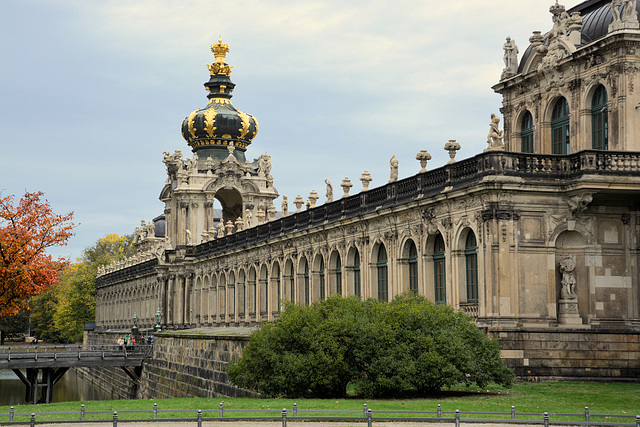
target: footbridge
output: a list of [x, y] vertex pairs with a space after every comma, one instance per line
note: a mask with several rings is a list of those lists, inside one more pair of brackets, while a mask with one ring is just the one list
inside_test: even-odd
[[143, 362], [151, 352], [153, 346], [147, 345], [128, 346], [108, 345], [35, 345], [31, 346], [0, 346], [0, 369], [11, 369], [23, 383], [26, 387], [25, 399], [27, 403], [52, 403], [53, 387], [69, 368], [76, 367], [87, 367], [91, 368], [106, 367], [121, 367], [133, 381], [138, 382], [141, 374]]

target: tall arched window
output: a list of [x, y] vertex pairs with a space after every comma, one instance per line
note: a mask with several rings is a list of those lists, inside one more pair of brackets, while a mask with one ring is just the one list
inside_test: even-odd
[[418, 284], [417, 261], [417, 250], [416, 246], [414, 242], [410, 242], [408, 257], [409, 283], [409, 291], [414, 294], [418, 294]]
[[294, 303], [295, 303], [295, 277], [294, 272], [292, 267], [291, 272], [290, 276], [289, 274], [290, 295], [290, 301]]
[[342, 295], [342, 281], [341, 262], [340, 255], [338, 254], [336, 258], [335, 272], [336, 288], [336, 292], [338, 295]]
[[568, 104], [565, 98], [561, 97], [556, 103], [553, 109], [551, 121], [552, 141], [552, 154], [570, 154], [570, 140], [569, 113]]
[[324, 262], [323, 258], [320, 258], [319, 273], [319, 297], [321, 301], [325, 299], [326, 295], [325, 282], [325, 269]]
[[446, 290], [445, 259], [445, 248], [444, 241], [441, 234], [438, 234], [435, 241], [434, 246], [433, 260], [434, 262], [434, 280], [435, 302], [445, 304], [446, 302]]
[[310, 301], [310, 296], [309, 275], [308, 263], [305, 258], [303, 270], [303, 278], [304, 284], [303, 282], [304, 290], [304, 301], [305, 305], [309, 305]]
[[598, 150], [608, 150], [608, 118], [607, 103], [608, 99], [606, 89], [601, 85], [596, 89], [592, 101], [591, 115], [592, 113], [592, 148]]
[[524, 116], [522, 120], [521, 129], [521, 151], [524, 153], [534, 153], [533, 140], [533, 118], [531, 112], [527, 111]]
[[281, 311], [281, 291], [280, 284], [281, 286], [280, 279], [280, 268], [278, 263], [276, 262], [273, 267], [272, 274], [272, 280], [274, 281], [274, 285], [276, 289], [276, 309], [278, 313]]
[[354, 294], [359, 297], [361, 297], [361, 287], [360, 264], [360, 257], [357, 248], [355, 251], [353, 267], [354, 273]]
[[388, 300], [388, 283], [387, 254], [384, 245], [381, 244], [378, 250], [377, 265], [376, 263], [377, 269], [378, 293], [378, 298], [380, 301], [387, 302]]
[[478, 282], [477, 259], [477, 245], [475, 236], [473, 232], [469, 230], [465, 245], [465, 258], [466, 274], [467, 296], [467, 302], [478, 302]]

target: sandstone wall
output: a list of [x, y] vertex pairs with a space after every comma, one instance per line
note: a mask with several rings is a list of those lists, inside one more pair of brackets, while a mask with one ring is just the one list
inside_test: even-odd
[[[224, 330], [217, 328], [210, 328], [176, 332], [166, 332], [155, 335], [153, 353], [143, 366], [139, 383], [135, 383], [121, 368], [78, 368], [78, 374], [111, 395], [113, 399], [199, 397], [216, 397], [220, 396], [237, 397], [256, 396], [256, 393], [235, 387], [229, 382], [225, 369], [230, 360], [237, 359], [247, 343], [251, 328], [236, 328]], [[86, 344], [116, 344], [118, 338], [124, 331], [116, 332], [87, 333]]]
[[589, 381], [619, 381], [624, 380], [640, 382], [640, 332], [607, 331], [543, 329], [535, 330], [504, 330], [489, 333], [500, 338], [502, 355], [508, 365], [512, 367], [518, 377], [532, 381], [547, 381], [555, 379]]
[[[91, 368], [87, 367], [76, 368], [79, 376], [89, 381], [102, 390], [110, 394], [112, 399], [136, 399], [138, 386], [120, 367]], [[94, 333], [90, 332], [85, 334], [85, 340], [84, 344], [103, 345], [115, 345], [119, 336], [125, 332], [114, 332]]]

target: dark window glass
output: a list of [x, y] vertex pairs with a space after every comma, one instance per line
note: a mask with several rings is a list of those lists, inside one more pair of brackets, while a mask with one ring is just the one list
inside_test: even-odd
[[556, 103], [552, 112], [551, 128], [552, 134], [552, 154], [570, 154], [570, 136], [568, 103], [564, 97], [561, 97]]
[[304, 301], [305, 305], [309, 305], [310, 301], [309, 277], [309, 273], [308, 264], [306, 260], [304, 262]]
[[435, 240], [433, 257], [434, 263], [434, 279], [435, 301], [437, 303], [446, 304], [446, 296], [445, 253], [445, 248], [444, 241], [441, 235], [439, 233]]
[[531, 113], [527, 111], [523, 118], [521, 128], [521, 151], [525, 153], [534, 153], [533, 140], [533, 118]]
[[324, 262], [322, 258], [320, 259], [319, 282], [320, 289], [319, 290], [320, 296], [320, 300], [324, 300], [326, 295], [325, 286], [325, 275]]
[[408, 260], [409, 272], [409, 291], [417, 295], [418, 291], [418, 285], [417, 262], [417, 249], [415, 244], [411, 241], [409, 248], [409, 256]]
[[387, 254], [385, 249], [383, 245], [380, 245], [378, 252], [377, 265], [378, 294], [378, 298], [380, 301], [387, 302], [388, 300], [388, 286], [387, 263]]
[[465, 252], [466, 277], [467, 293], [467, 302], [478, 302], [478, 283], [477, 260], [477, 245], [474, 233], [470, 231], [466, 239]]
[[591, 113], [592, 115], [592, 148], [598, 150], [608, 150], [608, 116], [607, 103], [608, 99], [606, 89], [601, 84], [596, 90], [593, 97]]
[[360, 260], [359, 253], [356, 249], [354, 257], [354, 294], [359, 297], [361, 297], [361, 290], [360, 267]]
[[342, 295], [342, 279], [341, 264], [341, 260], [339, 255], [337, 255], [336, 262], [335, 278], [336, 282], [336, 292], [338, 295]]

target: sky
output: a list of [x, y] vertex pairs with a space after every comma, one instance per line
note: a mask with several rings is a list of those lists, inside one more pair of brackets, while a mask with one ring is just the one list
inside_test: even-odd
[[[461, 144], [457, 159], [470, 158], [485, 149], [491, 113], [499, 113], [502, 97], [492, 91], [504, 67], [502, 47], [508, 35], [515, 40], [522, 56], [533, 30], [545, 32], [553, 26], [548, 8], [556, 0], [318, 0], [237, 0], [232, 2], [160, 0], [0, 0], [0, 194], [20, 196], [26, 192], [42, 191], [56, 213], [74, 212], [75, 234], [67, 246], [48, 250], [51, 254], [75, 259], [107, 233], [130, 234], [141, 223], [162, 214], [165, 206], [157, 199], [167, 177], [162, 152], [180, 150], [189, 158], [192, 153], [180, 133], [181, 121], [194, 110], [207, 105], [204, 83], [210, 79], [206, 64], [215, 61], [209, 46], [220, 38], [231, 46], [225, 61], [233, 66], [234, 106], [257, 117], [260, 130], [247, 151], [249, 161], [266, 152], [271, 156], [275, 189], [291, 201], [299, 194], [306, 198], [314, 188], [324, 200], [326, 178], [333, 183], [335, 196], [341, 196], [340, 181], [348, 176], [354, 185], [350, 193], [361, 191], [359, 178], [365, 169], [373, 176], [372, 189], [389, 181], [389, 158], [398, 157], [400, 179], [416, 174], [421, 168], [415, 154], [426, 148], [433, 157], [426, 169], [441, 167], [449, 158], [443, 144], [453, 138]], [[564, 4], [569, 9], [577, 0]], [[274, 203], [280, 209], [280, 197]]]

